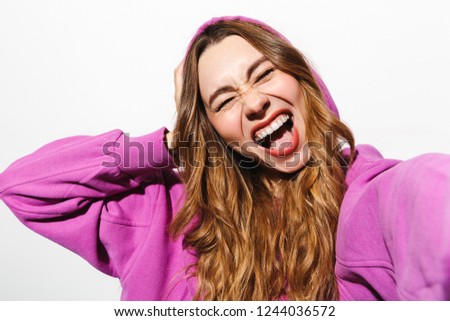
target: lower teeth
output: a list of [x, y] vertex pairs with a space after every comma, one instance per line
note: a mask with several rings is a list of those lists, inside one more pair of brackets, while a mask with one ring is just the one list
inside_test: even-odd
[[267, 137], [262, 140], [258, 141], [256, 141], [257, 144], [263, 147], [268, 149], [271, 148], [272, 143], [271, 140], [272, 134], [273, 134], [284, 127], [287, 131], [292, 132], [293, 128], [293, 124], [292, 117], [290, 117], [278, 130], [273, 133], [268, 135]]

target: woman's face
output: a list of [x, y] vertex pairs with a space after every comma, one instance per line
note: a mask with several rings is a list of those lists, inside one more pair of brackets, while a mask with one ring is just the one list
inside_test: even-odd
[[306, 143], [305, 130], [305, 102], [302, 89], [297, 80], [290, 75], [279, 70], [257, 50], [241, 37], [233, 35], [227, 37], [220, 42], [207, 48], [200, 58], [199, 63], [199, 83], [201, 95], [208, 118], [217, 132], [227, 144], [240, 153], [280, 172], [292, 173], [303, 167], [308, 157], [306, 149], [302, 150]]

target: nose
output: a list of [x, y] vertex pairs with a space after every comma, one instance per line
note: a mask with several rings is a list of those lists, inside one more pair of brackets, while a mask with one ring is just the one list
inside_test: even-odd
[[270, 105], [270, 101], [268, 96], [252, 88], [248, 89], [242, 96], [242, 100], [244, 112], [248, 119], [263, 117], [265, 112]]

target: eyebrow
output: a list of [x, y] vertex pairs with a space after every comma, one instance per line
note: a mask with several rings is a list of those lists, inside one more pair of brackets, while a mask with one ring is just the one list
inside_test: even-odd
[[[225, 86], [221, 87], [214, 92], [210, 97], [209, 102], [209, 106], [211, 106], [215, 99], [222, 94], [228, 92], [234, 91], [235, 89], [234, 87], [227, 85], [229, 86]], [[247, 77], [246, 81], [248, 81], [255, 70], [259, 65], [266, 61], [268, 61], [267, 57], [263, 56], [257, 60], [249, 66], [246, 73], [246, 77]]]

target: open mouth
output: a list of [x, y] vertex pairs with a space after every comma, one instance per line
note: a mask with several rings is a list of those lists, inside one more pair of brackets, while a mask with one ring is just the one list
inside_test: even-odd
[[289, 113], [282, 113], [275, 118], [271, 123], [254, 133], [254, 141], [262, 148], [267, 151], [272, 155], [277, 157], [286, 156], [292, 153], [296, 149], [299, 142], [298, 134], [294, 127], [293, 115]]

